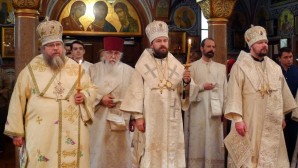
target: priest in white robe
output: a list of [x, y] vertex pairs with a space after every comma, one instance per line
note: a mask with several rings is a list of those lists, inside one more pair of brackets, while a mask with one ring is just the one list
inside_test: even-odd
[[181, 168], [185, 167], [185, 160], [184, 139], [181, 110], [181, 103], [180, 94], [178, 88], [181, 84], [183, 78], [185, 85], [190, 84], [190, 75], [189, 71], [185, 71], [183, 66], [172, 54], [168, 52], [168, 27], [166, 23], [161, 21], [154, 21], [147, 26], [145, 30], [150, 43], [152, 50], [148, 49], [144, 50], [136, 65], [128, 91], [121, 105], [120, 109], [133, 114], [136, 119], [136, 126], [139, 131], [134, 133], [133, 145], [134, 149], [134, 166], [145, 168]]
[[232, 68], [230, 78], [228, 84], [228, 91], [225, 115], [227, 119], [233, 120], [232, 124], [231, 131], [225, 140], [225, 143], [229, 152], [228, 167], [231, 168], [237, 167], [250, 168], [263, 168], [267, 167], [282, 168], [290, 168], [283, 133], [284, 123], [284, 115], [297, 107], [296, 103], [288, 87], [281, 70], [280, 66], [266, 56], [268, 49], [268, 42], [265, 29], [259, 26], [255, 26], [245, 31], [245, 39], [250, 49], [250, 53], [241, 51], [236, 62]]
[[213, 61], [212, 58], [214, 56], [215, 48], [215, 44], [214, 40], [210, 38], [207, 38], [202, 41], [201, 46], [202, 58], [199, 60], [192, 63], [190, 68], [191, 76], [195, 85], [194, 89], [190, 88], [190, 108], [185, 113], [184, 121], [185, 125], [184, 127], [186, 146], [186, 152], [187, 164], [189, 168], [210, 168], [215, 167], [220, 168], [224, 168], [224, 160], [223, 127], [222, 117], [224, 110], [224, 104], [227, 86], [226, 73], [226, 69], [225, 65]]
[[132, 168], [131, 146], [130, 143], [131, 142], [130, 133], [128, 127], [131, 115], [129, 113], [125, 113], [119, 110], [120, 106], [128, 87], [131, 76], [133, 72], [133, 68], [128, 65], [121, 62], [124, 39], [117, 37], [104, 37], [104, 48], [102, 61], [90, 66], [89, 71], [92, 82], [99, 88], [96, 97], [96, 109], [94, 119], [90, 129], [90, 136], [91, 168]]
[[95, 88], [91, 83], [89, 76], [83, 71], [75, 61], [66, 57], [63, 46], [62, 35], [63, 29], [60, 23], [56, 21], [44, 21], [36, 28], [42, 43], [41, 50], [42, 54], [37, 56], [20, 72], [11, 98], [6, 126], [5, 129], [5, 134], [13, 138], [13, 142], [16, 146], [21, 147], [22, 152], [20, 156], [21, 162], [21, 167], [35, 168], [40, 167], [71, 167], [86, 168], [90, 167], [89, 148], [89, 137], [88, 124], [93, 117], [93, 104]]

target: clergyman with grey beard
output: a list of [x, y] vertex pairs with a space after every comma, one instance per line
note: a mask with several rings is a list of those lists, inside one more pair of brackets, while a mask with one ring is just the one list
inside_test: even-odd
[[[42, 54], [35, 56], [32, 60], [19, 74], [11, 99], [5, 130], [5, 134], [12, 137], [14, 145], [22, 148], [21, 159], [21, 167], [39, 167], [43, 165], [47, 167], [63, 167], [63, 165], [75, 164], [78, 167], [90, 167], [89, 146], [89, 133], [88, 126], [93, 116], [93, 105], [96, 91], [96, 87], [92, 84], [88, 75], [82, 71], [79, 72], [79, 65], [73, 60], [65, 56], [64, 45], [63, 46], [62, 35], [63, 29], [61, 25], [58, 21], [48, 21], [47, 19], [38, 25], [37, 32], [40, 37]], [[67, 151], [73, 151], [75, 155], [68, 155], [66, 158]]]
[[104, 37], [104, 50], [102, 53], [101, 61], [89, 67], [89, 72], [92, 82], [98, 87], [98, 91], [96, 95], [95, 110], [95, 116], [92, 124], [90, 128], [90, 145], [93, 147], [90, 149], [91, 155], [91, 167], [132, 167], [132, 160], [130, 144], [131, 143], [128, 127], [131, 114], [120, 111], [119, 108], [129, 85], [130, 79], [134, 69], [128, 65], [121, 62], [121, 59], [123, 55], [124, 39], [117, 37]]

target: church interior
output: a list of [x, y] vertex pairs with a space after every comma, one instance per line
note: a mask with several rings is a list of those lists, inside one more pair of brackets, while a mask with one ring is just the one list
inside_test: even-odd
[[[149, 23], [154, 20], [161, 20], [166, 22], [169, 27], [169, 38], [170, 42], [169, 51], [179, 60], [184, 63], [188, 50], [193, 51], [198, 51], [200, 47], [200, 41], [206, 37], [210, 37], [214, 39], [216, 46], [216, 51], [214, 60], [225, 65], [228, 59], [232, 58], [236, 59], [241, 50], [249, 51], [244, 38], [245, 31], [253, 25], [259, 25], [266, 29], [269, 42], [268, 56], [277, 62], [278, 49], [285, 46], [292, 48], [295, 60], [298, 52], [298, 2], [295, 0], [270, 0], [266, 1], [262, 0], [83, 0], [87, 10], [78, 18], [81, 25], [81, 29], [75, 29], [71, 26], [65, 26], [63, 32], [63, 37], [64, 43], [69, 43], [74, 40], [79, 40], [84, 43], [86, 52], [84, 56], [85, 60], [96, 64], [99, 60], [99, 52], [103, 47], [103, 37], [108, 36], [115, 36], [124, 38], [124, 54], [122, 61], [133, 67], [136, 63], [143, 50], [150, 46], [144, 30]], [[37, 25], [45, 19], [54, 20], [61, 22], [72, 14], [73, 6], [76, 0], [0, 0], [0, 19], [1, 35], [0, 33], [1, 45], [0, 51], [2, 62], [1, 68], [6, 69], [12, 80], [15, 80], [19, 72], [30, 62], [33, 57], [39, 54], [40, 43], [36, 31]], [[108, 8], [108, 12], [104, 18], [117, 30], [91, 30], [89, 25], [95, 19], [93, 6], [97, 1], [101, 1], [105, 3]], [[11, 138], [5, 137], [5, 150], [0, 153], [0, 167], [7, 168], [17, 167], [18, 163], [17, 161], [18, 154], [11, 142]], [[124, 30], [122, 27], [121, 17], [115, 7], [117, 3], [123, 3], [126, 9], [126, 13], [135, 23], [135, 29], [131, 30]], [[192, 39], [191, 47], [188, 47], [188, 39]]]

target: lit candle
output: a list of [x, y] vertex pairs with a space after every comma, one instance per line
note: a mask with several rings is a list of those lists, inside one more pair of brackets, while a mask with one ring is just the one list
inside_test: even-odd
[[189, 64], [190, 56], [191, 43], [191, 39], [188, 39], [188, 48], [187, 57], [186, 64]]
[[81, 83], [80, 84], [81, 76], [81, 66], [82, 60], [79, 60], [79, 64], [78, 73], [78, 79], [77, 90], [79, 91], [81, 89], [81, 85], [80, 87]]

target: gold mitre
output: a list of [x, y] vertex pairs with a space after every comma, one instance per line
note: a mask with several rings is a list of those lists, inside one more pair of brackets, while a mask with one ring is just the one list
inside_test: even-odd
[[267, 36], [266, 30], [263, 27], [259, 26], [254, 26], [252, 25], [250, 29], [248, 29], [245, 33], [245, 40], [247, 43], [249, 47], [249, 48], [255, 43], [261, 40], [265, 40], [268, 41]]
[[49, 43], [58, 41], [63, 42], [62, 40], [63, 28], [60, 22], [53, 20], [49, 21], [47, 16], [44, 21], [43, 21], [37, 26], [37, 30], [36, 31], [40, 37], [39, 41], [40, 40], [42, 44], [42, 46]]
[[146, 30], [146, 34], [150, 42], [151, 43], [155, 38], [162, 37], [168, 37], [168, 33], [169, 31], [168, 26], [165, 22], [161, 21], [154, 21], [150, 23], [146, 26], [145, 32]]

